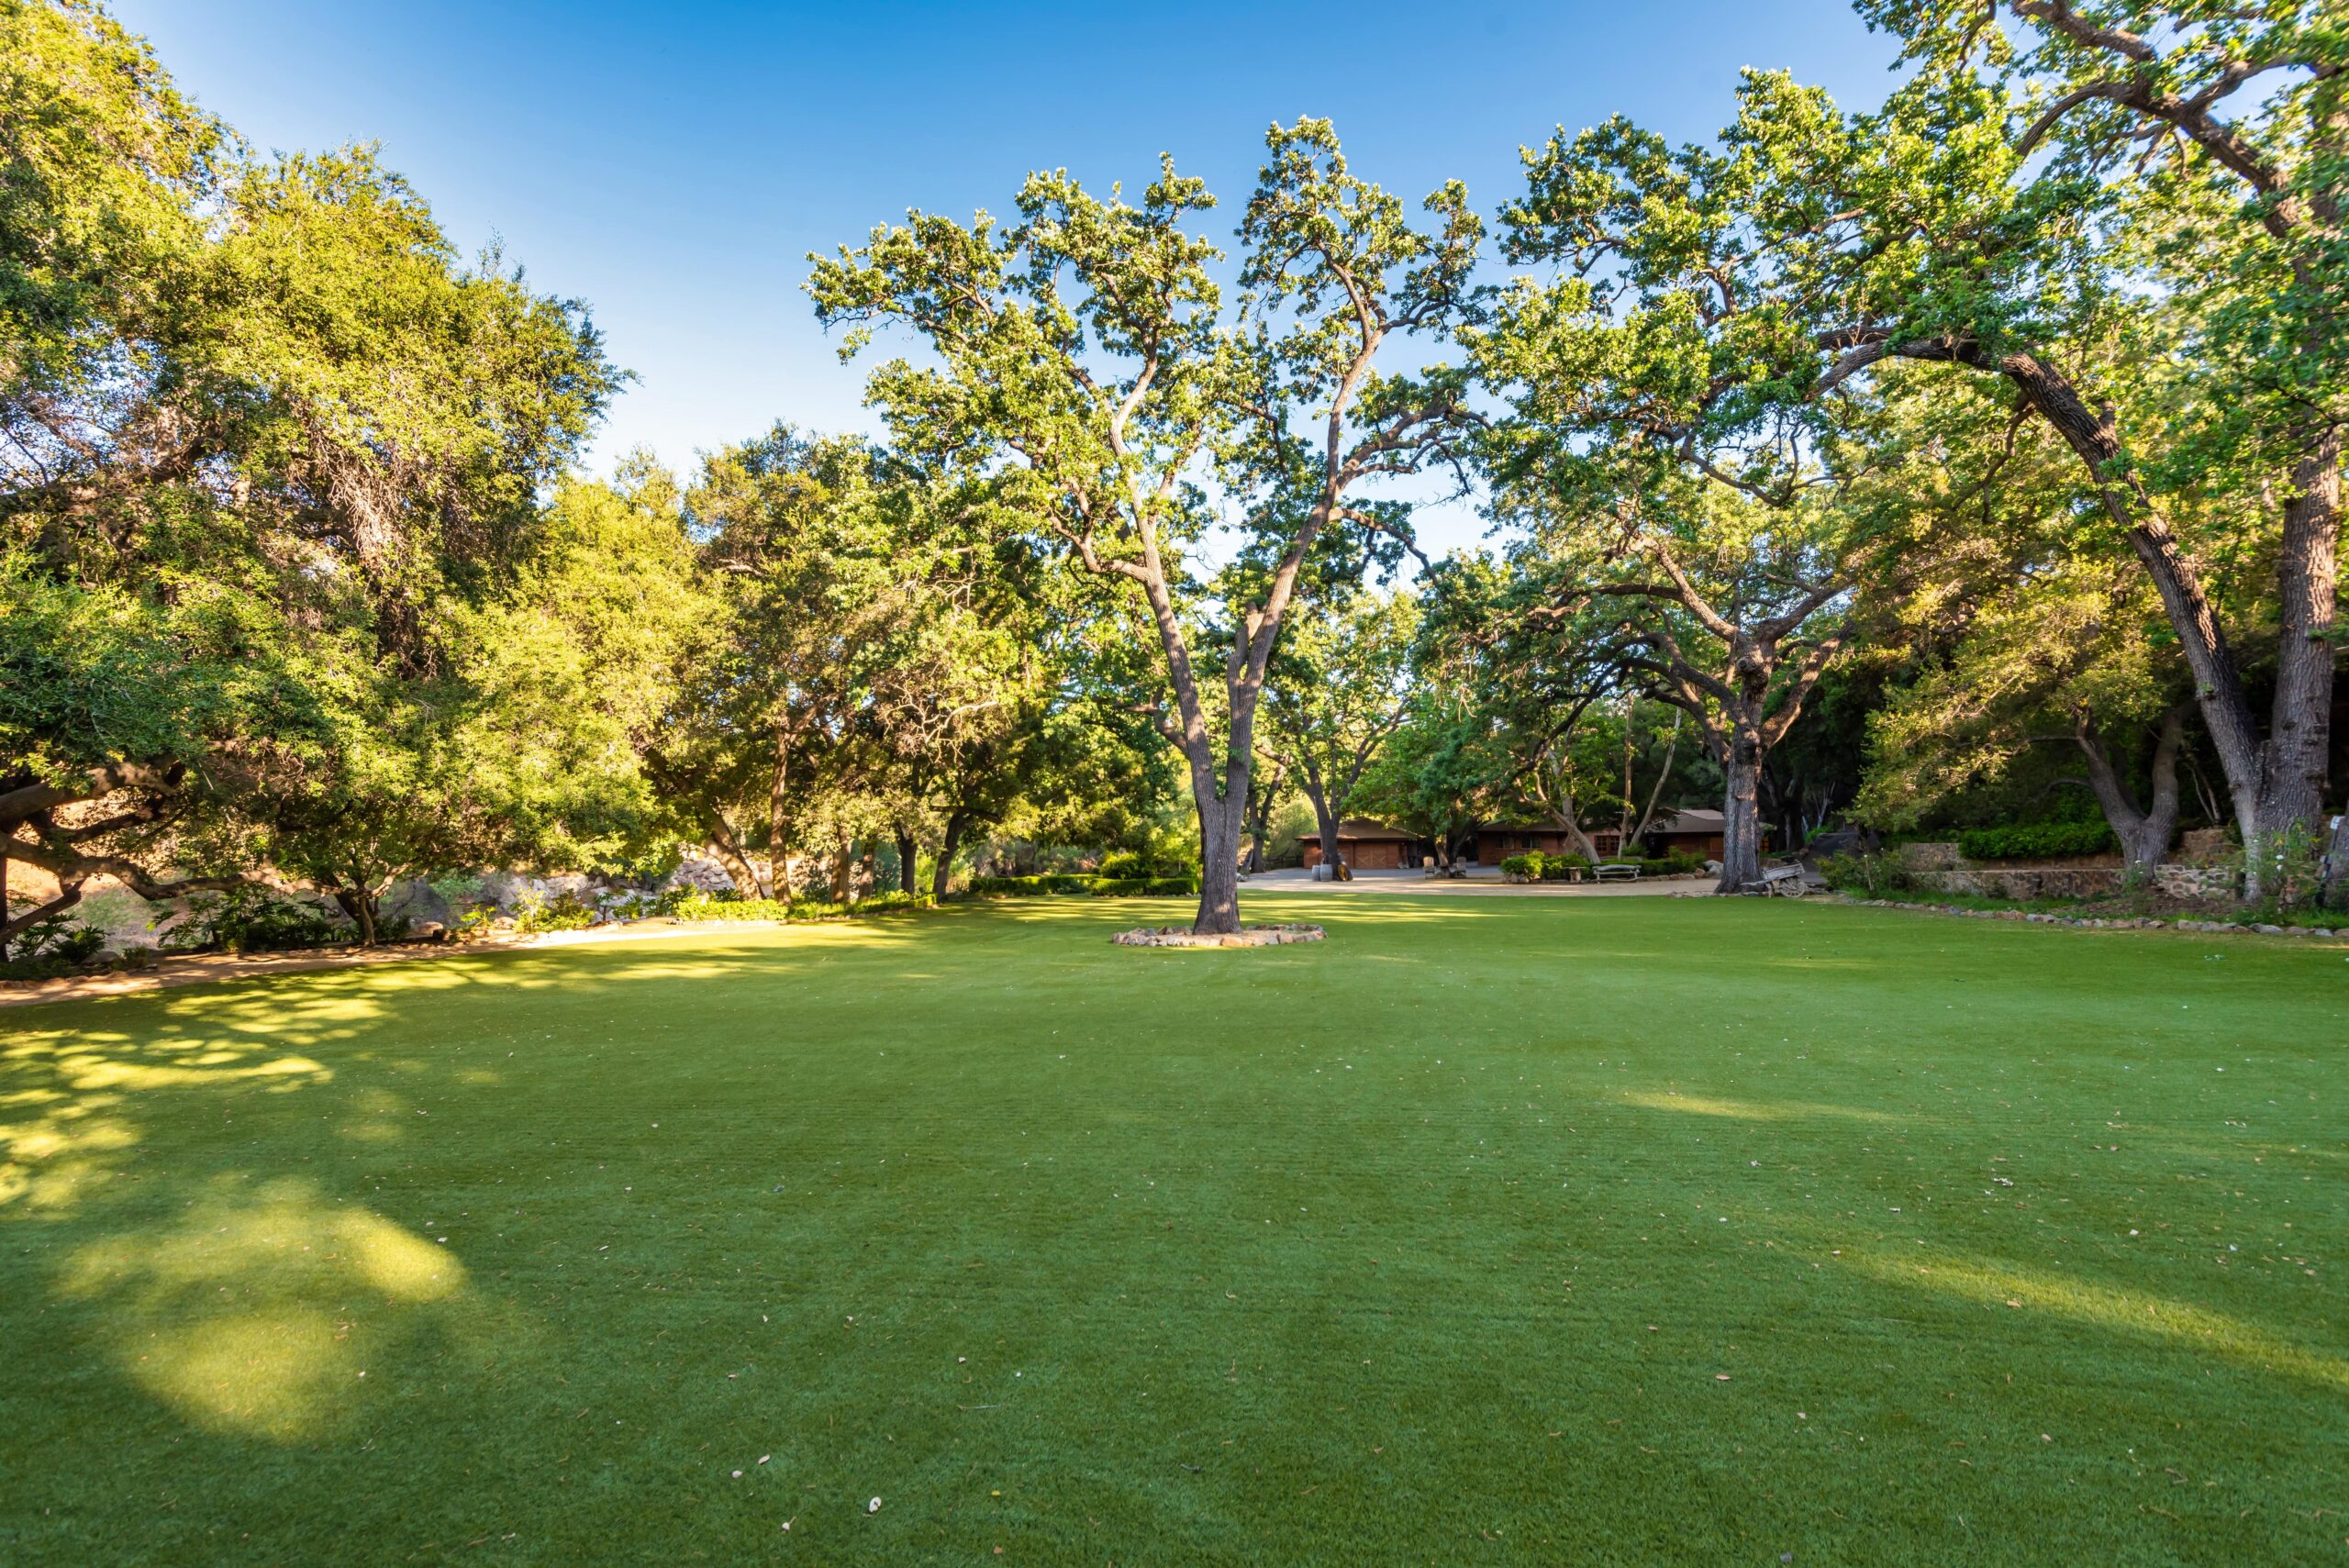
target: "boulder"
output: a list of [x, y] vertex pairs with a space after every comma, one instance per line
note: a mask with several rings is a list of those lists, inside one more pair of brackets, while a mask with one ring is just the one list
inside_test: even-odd
[[404, 879], [394, 884], [380, 902], [380, 914], [385, 923], [409, 922], [411, 929], [419, 930], [426, 925], [444, 927], [455, 917], [449, 901], [422, 879]]
[[656, 892], [666, 892], [683, 888], [715, 894], [732, 892], [735, 884], [732, 877], [717, 860], [704, 856], [687, 856], [657, 884]]

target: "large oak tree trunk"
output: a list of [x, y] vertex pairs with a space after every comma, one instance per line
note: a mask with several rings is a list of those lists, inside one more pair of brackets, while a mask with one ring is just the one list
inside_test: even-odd
[[943, 900], [948, 893], [952, 864], [967, 825], [967, 814], [959, 809], [948, 815], [932, 878], [932, 896]]
[[787, 806], [790, 753], [794, 731], [786, 715], [775, 724], [771, 770], [768, 833], [769, 874], [759, 891], [762, 896], [787, 899], [790, 895], [787, 867], [790, 822]]
[[1718, 894], [1733, 894], [1761, 877], [1761, 828], [1759, 810], [1759, 778], [1764, 754], [1761, 740], [1749, 723], [1738, 723], [1731, 737], [1725, 766], [1724, 839]]
[[914, 833], [904, 824], [894, 827], [893, 832], [899, 865], [899, 887], [902, 892], [910, 896], [918, 893], [917, 867], [918, 847]]
[[1197, 800], [1202, 851], [1201, 894], [1193, 930], [1202, 934], [1230, 934], [1240, 930], [1238, 879], [1239, 840], [1245, 802], [1244, 779], [1237, 792], [1230, 791], [1220, 797], [1207, 794]]
[[2311, 851], [2321, 847], [2331, 737], [2330, 725], [2336, 658], [2332, 634], [2336, 614], [2343, 437], [2336, 427], [2325, 434], [2294, 470], [2294, 496], [2286, 507], [2278, 575], [2279, 639], [2269, 735], [2260, 752], [2259, 788], [2255, 809], [2258, 842], [2270, 861], [2296, 830]]
[[1340, 821], [1330, 808], [1326, 789], [1316, 773], [1309, 770], [1305, 776], [1304, 788], [1315, 814], [1318, 838], [1321, 850], [1322, 862], [1334, 879], [1342, 862], [1340, 837]]
[[2087, 767], [2091, 789], [2122, 848], [2125, 879], [2133, 884], [2147, 881], [2165, 857], [2177, 823], [2180, 806], [2178, 760], [2182, 743], [2185, 711], [2181, 706], [2166, 714], [2152, 759], [2150, 805], [2141, 806], [2092, 724], [2082, 725], [2077, 740]]
[[2097, 415], [2061, 373], [2027, 352], [1993, 358], [1975, 344], [1935, 341], [1900, 345], [1904, 357], [1954, 361], [2005, 375], [2076, 452], [2098, 485], [2100, 498], [2153, 579], [2193, 675], [2205, 728], [2221, 763], [2245, 851], [2245, 896], [2254, 898], [2272, 885], [2278, 842], [2296, 832], [2311, 841], [2319, 838], [2334, 659], [2329, 634], [2335, 613], [2343, 440], [2338, 426], [2315, 432], [2291, 474], [2294, 495], [2287, 507], [2278, 567], [2279, 638], [2277, 684], [2266, 741], [2262, 742], [2236, 659], [2195, 570], [2125, 457], [2111, 414]]

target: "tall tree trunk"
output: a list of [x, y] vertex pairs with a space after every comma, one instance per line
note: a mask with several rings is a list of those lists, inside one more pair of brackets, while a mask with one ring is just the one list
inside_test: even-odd
[[9, 875], [9, 861], [6, 838], [0, 838], [0, 962], [6, 962], [8, 955], [8, 941], [7, 935], [11, 912], [8, 892]]
[[1245, 799], [1244, 784], [1237, 793], [1229, 789], [1221, 798], [1209, 794], [1197, 800], [1202, 851], [1201, 894], [1192, 930], [1203, 934], [1230, 934], [1240, 930], [1238, 898], [1239, 842]]
[[831, 869], [831, 894], [833, 902], [845, 904], [850, 901], [853, 882], [855, 843], [852, 837], [843, 837], [838, 845]]
[[737, 894], [746, 898], [772, 896], [767, 884], [750, 862], [738, 839], [723, 817], [713, 812], [709, 825], [708, 845], [733, 880]]
[[2122, 848], [2125, 879], [2132, 884], [2147, 881], [2166, 855], [2179, 816], [2179, 761], [2186, 708], [2179, 706], [2165, 714], [2152, 758], [2150, 805], [2141, 806], [2091, 718], [2083, 718], [2076, 737], [2087, 764], [2091, 789]]
[[371, 948], [376, 944], [376, 907], [363, 876], [355, 874], [349, 878], [346, 884], [334, 887], [331, 896], [359, 929], [361, 945]]
[[1752, 717], [1733, 717], [1725, 762], [1723, 865], [1716, 893], [1732, 895], [1761, 877], [1761, 827], [1759, 810], [1759, 777], [1765, 752], [1761, 737]]
[[2139, 476], [2129, 468], [2111, 413], [2094, 414], [2064, 374], [2027, 352], [1993, 358], [1976, 344], [1941, 340], [1901, 345], [1897, 351], [1909, 358], [1952, 361], [2005, 375], [2071, 447], [2096, 482], [2100, 498], [2153, 579], [2195, 680], [2205, 730], [2220, 761], [2245, 851], [2245, 896], [2255, 897], [2272, 884], [2276, 840], [2296, 828], [2312, 837], [2319, 830], [2334, 654], [2328, 638], [2337, 595], [2342, 434], [2338, 426], [2314, 432], [2291, 477], [2295, 494], [2287, 507], [2278, 570], [2279, 634], [2277, 679], [2267, 740], [2261, 741], [2235, 656], [2194, 568]]
[[770, 789], [770, 806], [767, 839], [769, 873], [760, 891], [763, 897], [789, 898], [787, 855], [790, 824], [786, 800], [793, 728], [787, 714], [779, 717], [774, 728]]
[[1342, 862], [1340, 837], [1340, 821], [1330, 808], [1327, 791], [1317, 769], [1308, 762], [1305, 771], [1303, 787], [1315, 814], [1318, 839], [1320, 845], [1322, 864], [1328, 868], [1331, 877], [1335, 878]]
[[1576, 852], [1595, 864], [1601, 858], [1595, 843], [1580, 822], [1578, 806], [1572, 788], [1561, 782], [1559, 791], [1560, 806], [1559, 816], [1570, 837], [1577, 846]]
[[[1650, 793], [1644, 808], [1631, 836], [1633, 840], [1644, 838], [1653, 820], [1661, 795], [1670, 776], [1686, 713], [1675, 708], [1673, 726], [1662, 768]], [[1627, 767], [1627, 801], [1630, 773]]]
[[2293, 470], [2294, 495], [2286, 507], [2278, 575], [2279, 639], [2269, 735], [2261, 750], [2256, 820], [2264, 859], [2272, 861], [2282, 842], [2297, 830], [2313, 850], [2321, 847], [2335, 661], [2332, 634], [2336, 614], [2343, 446], [2342, 429], [2332, 427]]
[[932, 895], [942, 901], [948, 895], [952, 867], [967, 825], [967, 813], [959, 806], [948, 815], [932, 878]]
[[899, 862], [899, 889], [909, 896], [918, 893], [917, 866], [918, 848], [915, 837], [910, 828], [901, 823], [894, 826], [893, 834]]

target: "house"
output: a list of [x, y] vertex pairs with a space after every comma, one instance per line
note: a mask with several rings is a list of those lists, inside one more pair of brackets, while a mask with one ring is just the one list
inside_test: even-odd
[[[1358, 870], [1402, 869], [1419, 866], [1431, 851], [1425, 840], [1413, 833], [1368, 819], [1349, 819], [1338, 825], [1339, 853], [1349, 867]], [[1321, 863], [1322, 849], [1318, 835], [1302, 840], [1303, 865], [1309, 868]]]
[[[1695, 807], [1662, 814], [1642, 840], [1653, 855], [1679, 852], [1696, 853], [1712, 861], [1721, 859], [1724, 847], [1725, 819], [1721, 810]], [[1767, 849], [1768, 832], [1764, 828], [1764, 848]]]
[[[1478, 824], [1468, 845], [1464, 848], [1464, 858], [1484, 865], [1494, 865], [1509, 857], [1533, 852], [1553, 856], [1577, 855], [1586, 852], [1564, 819], [1553, 816], [1548, 818]], [[1587, 839], [1601, 859], [1618, 853], [1620, 834], [1610, 829], [1588, 831]]]

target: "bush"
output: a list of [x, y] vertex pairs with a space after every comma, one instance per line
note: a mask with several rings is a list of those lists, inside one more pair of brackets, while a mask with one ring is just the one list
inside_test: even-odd
[[662, 896], [661, 912], [674, 918], [689, 922], [730, 920], [781, 921], [790, 918], [791, 904], [784, 900], [716, 896], [700, 890], [688, 888]]
[[1152, 868], [1144, 855], [1137, 851], [1120, 851], [1102, 856], [1095, 873], [1100, 878], [1124, 880], [1145, 878], [1152, 873]]
[[1506, 875], [1541, 879], [1544, 874], [1545, 857], [1539, 851], [1531, 851], [1505, 857], [1499, 863], [1499, 870]]
[[1980, 862], [2051, 859], [2099, 854], [2115, 850], [2119, 846], [2110, 825], [2103, 822], [2058, 821], [1971, 829], [1958, 835], [1958, 851], [1965, 859]]
[[1817, 865], [1820, 874], [1830, 886], [1839, 891], [1868, 897], [1879, 897], [1913, 889], [1913, 880], [1897, 856], [1882, 853], [1832, 854], [1821, 858]]
[[1194, 895], [1199, 891], [1198, 878], [1188, 876], [1110, 877], [1096, 878], [1090, 890], [1097, 896]]
[[789, 920], [804, 922], [850, 919], [873, 915], [932, 907], [936, 899], [926, 894], [908, 895], [898, 889], [875, 894], [847, 905], [822, 899], [794, 899], [787, 906]]
[[514, 912], [515, 930], [526, 933], [582, 929], [597, 923], [597, 914], [573, 892], [563, 891], [551, 899], [533, 897], [518, 901]]
[[90, 957], [106, 946], [106, 932], [96, 928], [77, 924], [72, 917], [62, 913], [37, 921], [18, 932], [9, 942], [11, 957], [0, 965], [0, 979], [45, 979], [77, 973]]
[[892, 889], [847, 905], [818, 898], [796, 898], [788, 900], [716, 897], [698, 892], [673, 900], [663, 900], [670, 906], [663, 913], [687, 922], [733, 920], [787, 922], [808, 922], [842, 919], [901, 910], [933, 907], [936, 901], [930, 895], [909, 895]]
[[1575, 873], [1588, 871], [1593, 863], [1589, 858], [1577, 853], [1541, 856], [1542, 862], [1540, 875], [1542, 881], [1571, 881]]
[[348, 925], [315, 904], [279, 895], [257, 886], [239, 886], [194, 906], [190, 917], [165, 935], [162, 945], [176, 950], [215, 950], [236, 952], [296, 950], [353, 941], [357, 933]]
[[966, 891], [978, 895], [1080, 894], [1093, 892], [1099, 878], [1089, 875], [1075, 873], [1047, 873], [1042, 875], [1018, 877], [973, 877]]

